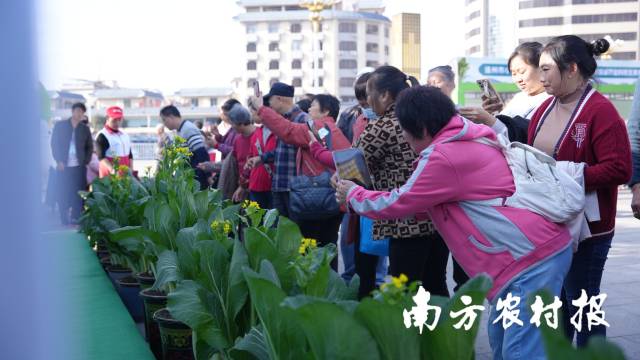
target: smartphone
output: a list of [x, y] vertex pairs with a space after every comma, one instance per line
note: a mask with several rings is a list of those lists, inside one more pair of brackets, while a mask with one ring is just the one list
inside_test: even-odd
[[476, 81], [478, 85], [483, 92], [483, 95], [488, 98], [492, 98], [496, 99], [501, 103], [503, 103], [501, 98], [495, 89], [492, 85], [489, 79], [480, 79]]
[[254, 92], [254, 96], [259, 97], [261, 96], [260, 90], [259, 83], [258, 81], [254, 81], [253, 86]]
[[328, 131], [326, 128], [322, 128], [318, 130], [318, 134], [320, 138], [320, 139], [324, 139], [329, 133], [329, 129]]

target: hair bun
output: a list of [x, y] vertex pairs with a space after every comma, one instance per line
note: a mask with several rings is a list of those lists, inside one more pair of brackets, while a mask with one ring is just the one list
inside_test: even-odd
[[594, 56], [599, 56], [609, 50], [610, 46], [609, 42], [605, 39], [598, 39], [589, 44], [589, 48]]

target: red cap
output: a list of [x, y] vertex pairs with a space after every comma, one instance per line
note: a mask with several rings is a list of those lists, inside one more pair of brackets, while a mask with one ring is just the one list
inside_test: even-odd
[[119, 119], [123, 118], [123, 111], [120, 107], [116, 106], [112, 106], [112, 107], [107, 108], [106, 113], [107, 116], [112, 118], [115, 119]]

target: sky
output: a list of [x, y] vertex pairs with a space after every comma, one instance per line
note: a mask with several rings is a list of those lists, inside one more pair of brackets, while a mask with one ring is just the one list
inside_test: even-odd
[[[55, 89], [75, 79], [102, 80], [117, 80], [120, 86], [154, 89], [170, 94], [181, 88], [231, 86], [232, 78], [241, 76], [243, 69], [241, 59], [244, 48], [244, 32], [242, 26], [232, 18], [242, 11], [235, 0], [37, 0], [37, 29], [40, 79], [47, 89]], [[386, 15], [390, 16], [402, 12], [418, 12], [422, 18], [422, 70], [448, 63], [455, 57], [463, 55], [463, 0], [386, 0]]]

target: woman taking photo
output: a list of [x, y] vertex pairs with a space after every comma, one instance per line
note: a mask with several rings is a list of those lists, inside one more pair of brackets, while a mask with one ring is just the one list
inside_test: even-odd
[[[460, 114], [474, 122], [484, 124], [491, 127], [498, 133], [507, 132], [511, 141], [526, 142], [527, 138], [528, 121], [532, 117], [534, 112], [549, 96], [545, 91], [539, 76], [539, 60], [543, 46], [537, 42], [525, 42], [517, 47], [509, 58], [507, 65], [512, 77], [513, 81], [521, 91], [510, 100], [504, 108], [502, 102], [494, 98], [483, 98], [482, 108], [472, 107], [464, 107], [460, 109]], [[490, 115], [496, 112], [500, 112], [497, 116]]]
[[[419, 84], [416, 79], [391, 66], [381, 66], [374, 71], [367, 82], [367, 102], [379, 118], [368, 123], [363, 132], [353, 146], [362, 150], [373, 180], [375, 189], [379, 191], [390, 191], [405, 184], [410, 177], [413, 170], [413, 164], [417, 157], [417, 153], [413, 151], [402, 134], [402, 130], [395, 114], [395, 101], [401, 91]], [[435, 230], [431, 222], [412, 219], [394, 219], [392, 220], [376, 220], [373, 225], [373, 240], [379, 240], [390, 237], [389, 252], [389, 273], [394, 276], [405, 274], [411, 281], [420, 280], [427, 291], [433, 294], [445, 296], [449, 295], [446, 282], [446, 268], [449, 252], [441, 237]], [[361, 291], [368, 292], [374, 289], [361, 287]]]
[[[491, 304], [488, 327], [489, 339], [494, 359], [546, 359], [540, 331], [532, 322], [527, 299], [542, 287], [558, 297], [571, 259], [570, 235], [564, 225], [554, 223], [527, 209], [487, 204], [485, 200], [507, 198], [515, 192], [514, 177], [501, 150], [475, 141], [484, 138], [496, 141], [496, 134], [486, 126], [474, 124], [457, 115], [453, 102], [434, 87], [418, 87], [405, 90], [398, 97], [396, 112], [407, 142], [420, 156], [413, 173], [405, 185], [390, 191], [371, 191], [344, 180], [339, 182], [336, 193], [337, 200], [348, 204], [354, 212], [375, 219], [413, 218], [432, 219], [452, 253], [470, 276], [485, 274], [492, 279], [492, 287], [487, 296]], [[515, 311], [522, 323], [505, 329], [499, 320], [502, 313], [499, 299], [504, 299], [508, 294], [521, 299], [510, 311]]]
[[[590, 80], [597, 68], [595, 57], [607, 51], [610, 44], [602, 38], [591, 44], [576, 36], [568, 35], [554, 38], [544, 47], [540, 59], [540, 79], [547, 93], [552, 96], [535, 111], [528, 129], [528, 143], [558, 160], [586, 164], [584, 171], [585, 188], [587, 192], [596, 191], [599, 205], [600, 221], [588, 222], [592, 236], [580, 243], [564, 283], [562, 303], [565, 316], [565, 332], [572, 341], [575, 329], [568, 321], [578, 309], [570, 303], [579, 298], [583, 289], [589, 298], [600, 294], [600, 285], [605, 264], [614, 233], [618, 186], [629, 181], [631, 174], [631, 161], [629, 140], [624, 122], [611, 102], [591, 86]], [[594, 335], [606, 336], [606, 327], [602, 325], [587, 327], [586, 315], [582, 320], [582, 329], [577, 335], [577, 345], [581, 347], [586, 345], [588, 339]]]

